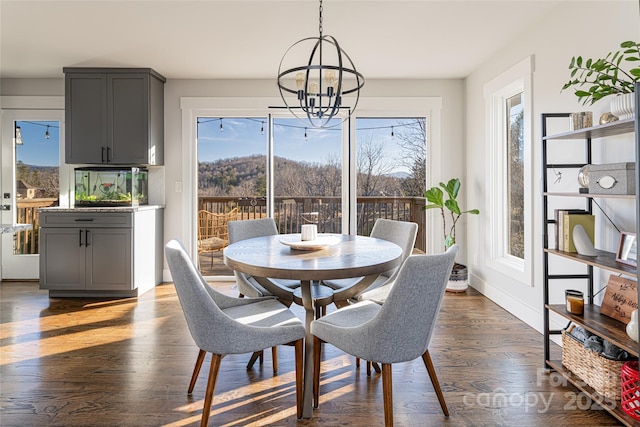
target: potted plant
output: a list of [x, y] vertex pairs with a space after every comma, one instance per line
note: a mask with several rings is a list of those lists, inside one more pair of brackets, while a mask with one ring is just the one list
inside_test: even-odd
[[[481, 212], [477, 209], [473, 209], [462, 211], [458, 203], [457, 198], [461, 185], [459, 177], [448, 180], [447, 184], [442, 183], [427, 190], [425, 196], [429, 203], [423, 207], [423, 210], [434, 209], [439, 209], [442, 217], [444, 244], [446, 250], [456, 242], [456, 225], [461, 216], [465, 214], [470, 214], [477, 215]], [[454, 263], [449, 282], [446, 289], [451, 292], [462, 292], [466, 290], [468, 286], [468, 276], [466, 264]], [[448, 211], [451, 219], [451, 224], [447, 224], [447, 215], [444, 211]], [[448, 196], [448, 200], [444, 200], [444, 194], [440, 187], [444, 189]]]
[[[634, 84], [640, 80], [640, 42], [626, 41], [620, 44], [620, 50], [608, 53], [604, 58], [596, 59], [589, 58], [585, 60], [582, 56], [572, 57], [569, 67], [571, 71], [570, 80], [564, 84], [562, 90], [575, 87], [575, 94], [583, 105], [591, 105], [601, 99], [610, 95], [617, 95], [612, 102], [611, 113], [621, 119], [633, 117], [633, 102]], [[636, 68], [626, 69], [625, 65]]]

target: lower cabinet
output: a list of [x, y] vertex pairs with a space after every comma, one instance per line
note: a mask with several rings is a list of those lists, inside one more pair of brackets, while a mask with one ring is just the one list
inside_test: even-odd
[[131, 247], [133, 246], [131, 229], [119, 228], [43, 228], [41, 232], [42, 258], [40, 287], [44, 289], [58, 289], [133, 290]]
[[51, 296], [133, 296], [148, 290], [161, 282], [162, 244], [162, 210], [146, 210], [139, 212], [116, 213], [110, 212], [48, 212], [44, 209], [41, 213], [40, 249], [40, 288], [49, 290]]

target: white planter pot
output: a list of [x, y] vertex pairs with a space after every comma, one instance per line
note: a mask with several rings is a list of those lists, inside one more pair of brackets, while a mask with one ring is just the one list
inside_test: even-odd
[[467, 289], [469, 284], [468, 279], [468, 270], [465, 265], [455, 263], [446, 288], [446, 291], [451, 292], [463, 292]]
[[635, 93], [629, 93], [613, 96], [610, 105], [611, 113], [616, 116], [621, 120], [635, 117], [634, 116], [635, 108]]

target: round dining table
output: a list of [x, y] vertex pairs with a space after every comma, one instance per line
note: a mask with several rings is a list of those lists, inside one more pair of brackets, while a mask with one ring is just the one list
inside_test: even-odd
[[[320, 315], [319, 307], [333, 302], [339, 307], [347, 304], [348, 300], [364, 290], [382, 273], [399, 266], [402, 258], [402, 249], [397, 245], [388, 241], [371, 237], [333, 234], [319, 234], [315, 241], [301, 241], [301, 234], [287, 234], [266, 236], [243, 240], [231, 244], [224, 249], [224, 263], [232, 269], [252, 276], [266, 289], [285, 302], [301, 302], [305, 310], [305, 323], [306, 329], [304, 371], [303, 418], [312, 418], [313, 412], [312, 402], [313, 386], [313, 338], [310, 333], [310, 322]], [[321, 284], [321, 280], [359, 278], [354, 284], [335, 291]], [[301, 287], [295, 291], [268, 279], [292, 279], [301, 281]]]

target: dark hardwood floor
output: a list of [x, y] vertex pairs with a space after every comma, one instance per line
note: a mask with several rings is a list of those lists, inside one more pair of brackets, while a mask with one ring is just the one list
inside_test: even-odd
[[[100, 300], [51, 298], [33, 282], [1, 282], [0, 287], [0, 380], [0, 426], [198, 426], [201, 417], [209, 358], [205, 362], [192, 397], [186, 392], [198, 350], [191, 339], [173, 285], [163, 284], [136, 299]], [[619, 424], [603, 410], [589, 410], [591, 401], [576, 389], [542, 370], [542, 335], [473, 290], [463, 294], [446, 294], [430, 350], [451, 415], [447, 420], [443, 415], [421, 359], [393, 366], [395, 424], [399, 426], [612, 426]], [[313, 420], [297, 420], [295, 414], [293, 348], [285, 346], [279, 349], [280, 373], [273, 377], [269, 351], [265, 363], [248, 371], [244, 368], [250, 355], [232, 355], [223, 359], [212, 408], [210, 426], [383, 426], [381, 375], [366, 376], [364, 365], [357, 370], [354, 359], [328, 345], [324, 347], [320, 403]], [[213, 286], [231, 295], [237, 295], [230, 282], [217, 282]], [[302, 318], [302, 310], [294, 305], [293, 310]]]

